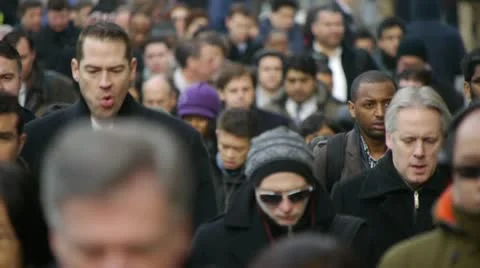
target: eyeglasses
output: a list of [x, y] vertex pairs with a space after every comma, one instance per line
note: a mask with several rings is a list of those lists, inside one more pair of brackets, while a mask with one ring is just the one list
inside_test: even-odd
[[458, 167], [454, 167], [454, 172], [464, 179], [469, 180], [475, 180], [480, 179], [480, 166], [456, 166]]
[[299, 189], [293, 190], [285, 193], [281, 193], [269, 191], [256, 190], [260, 200], [264, 203], [270, 205], [276, 205], [280, 204], [284, 197], [285, 196], [293, 203], [297, 203], [304, 200], [310, 196], [314, 189], [313, 185], [308, 187], [304, 189]]

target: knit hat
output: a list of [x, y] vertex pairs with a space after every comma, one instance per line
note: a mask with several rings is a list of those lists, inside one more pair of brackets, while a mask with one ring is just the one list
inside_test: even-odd
[[248, 154], [245, 170], [245, 175], [255, 186], [259, 185], [264, 178], [272, 174], [280, 172], [292, 172], [300, 175], [305, 178], [308, 183], [315, 184], [316, 182], [313, 172], [313, 154], [311, 150], [300, 135], [292, 131], [285, 127], [278, 127], [278, 128], [265, 132], [252, 140], [250, 150]]
[[426, 46], [423, 40], [422, 40], [418, 38], [407, 37], [409, 38], [404, 38], [400, 43], [397, 54], [397, 58], [399, 58], [403, 56], [415, 56], [422, 59], [423, 61], [428, 62], [428, 58]]
[[191, 115], [195, 115], [204, 117], [210, 119], [216, 118], [220, 110], [221, 106], [221, 102], [217, 92], [213, 87], [206, 83], [198, 83], [188, 87], [181, 95], [178, 102], [177, 109], [178, 115], [181, 117]]

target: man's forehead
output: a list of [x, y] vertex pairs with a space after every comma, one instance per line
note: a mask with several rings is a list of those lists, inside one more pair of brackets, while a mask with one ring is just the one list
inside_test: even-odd
[[480, 61], [475, 67], [473, 75], [475, 77], [480, 77]]
[[92, 37], [86, 36], [83, 42], [82, 48], [82, 52], [84, 57], [89, 56], [98, 56], [98, 53], [102, 53], [105, 51], [99, 49], [105, 49], [109, 48], [109, 51], [115, 51], [119, 49], [123, 50], [121, 55], [115, 55], [125, 59], [125, 55], [124, 53], [127, 49], [126, 45], [122, 40], [118, 39], [119, 40], [113, 39]]
[[457, 136], [457, 140], [462, 138], [464, 136], [471, 136], [473, 133], [475, 136], [480, 138], [480, 136], [478, 136], [478, 132], [480, 129], [480, 109], [477, 109], [477, 110], [468, 115], [467, 116], [460, 124], [458, 128]]

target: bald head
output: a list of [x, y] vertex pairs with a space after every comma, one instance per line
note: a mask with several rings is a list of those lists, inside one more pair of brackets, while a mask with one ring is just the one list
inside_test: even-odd
[[476, 109], [463, 120], [458, 127], [455, 139], [455, 143], [453, 151], [453, 160], [454, 196], [454, 201], [457, 206], [467, 211], [476, 213], [480, 212], [480, 135], [478, 135], [478, 131], [480, 128], [480, 109]]
[[143, 104], [147, 107], [153, 109], [158, 110], [162, 109], [166, 112], [171, 113], [176, 104], [176, 95], [173, 91], [171, 86], [166, 77], [162, 75], [157, 75], [152, 77], [145, 81], [142, 87]]

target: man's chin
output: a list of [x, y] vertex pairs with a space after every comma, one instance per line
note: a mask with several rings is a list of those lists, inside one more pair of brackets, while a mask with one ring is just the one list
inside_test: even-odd
[[373, 130], [374, 131], [370, 131], [370, 134], [369, 132], [368, 137], [374, 140], [383, 140], [384, 142], [385, 138], [385, 131], [381, 131]]

